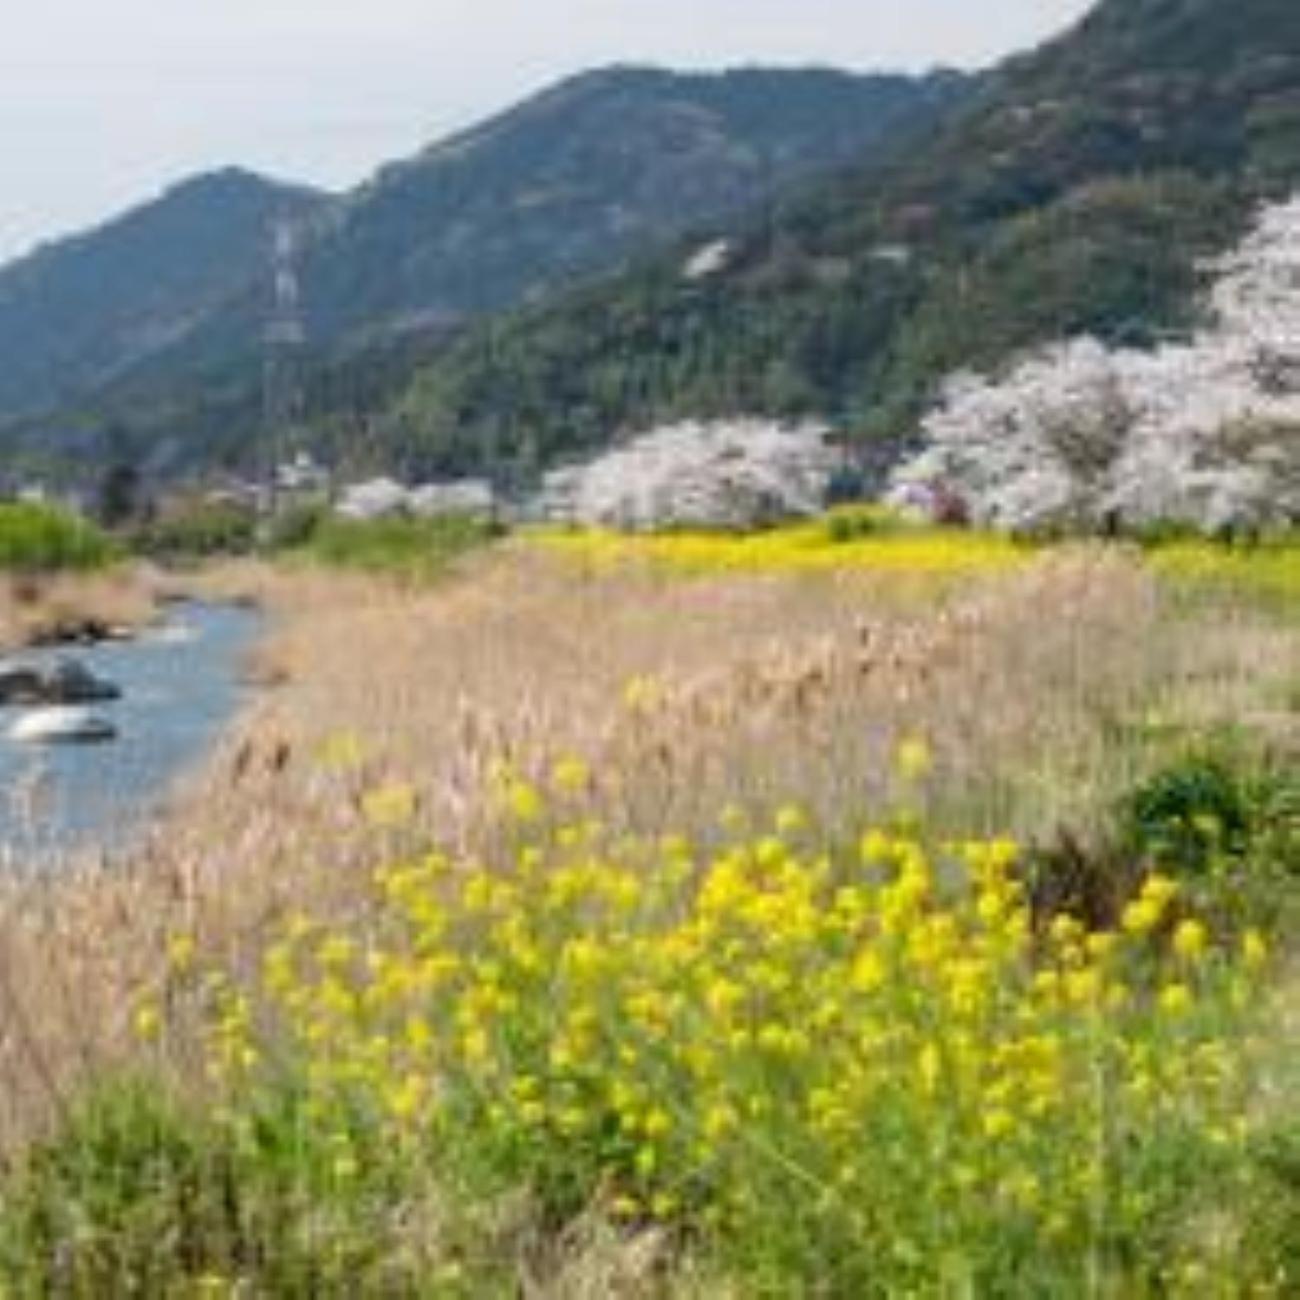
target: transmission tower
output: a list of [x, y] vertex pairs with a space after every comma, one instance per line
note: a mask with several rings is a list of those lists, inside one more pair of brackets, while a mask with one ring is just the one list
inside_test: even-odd
[[272, 219], [270, 233], [271, 300], [264, 330], [263, 425], [260, 465], [265, 508], [273, 513], [276, 502], [276, 473], [285, 435], [301, 420], [305, 407], [302, 363], [306, 337], [297, 264], [298, 252], [298, 232], [291, 217], [281, 214]]

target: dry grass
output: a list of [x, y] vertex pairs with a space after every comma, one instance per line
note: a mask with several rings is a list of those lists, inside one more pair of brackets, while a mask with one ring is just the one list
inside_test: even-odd
[[71, 572], [37, 576], [0, 575], [0, 650], [13, 649], [58, 636], [63, 632], [91, 624], [110, 629], [132, 629], [145, 623], [155, 616], [158, 591], [156, 580], [134, 567], [82, 573]]
[[[132, 863], [44, 884], [11, 884], [0, 913], [0, 1145], [23, 1138], [58, 1109], [77, 1080], [137, 1051], [129, 1026], [135, 997], [161, 980], [168, 935], [193, 933], [202, 949], [236, 962], [283, 912], [364, 907], [374, 862], [432, 837], [473, 853], [495, 834], [491, 800], [483, 797], [500, 763], [540, 775], [562, 754], [588, 759], [601, 812], [638, 830], [708, 834], [724, 805], [800, 799], [832, 837], [889, 798], [886, 756], [902, 736], [925, 735], [936, 762], [925, 792], [932, 816], [971, 829], [1044, 833], [1123, 786], [1181, 717], [1206, 722], [1272, 712], [1281, 737], [1290, 737], [1298, 634], [1244, 608], [1211, 616], [1168, 604], [1153, 578], [1132, 560], [1081, 550], [921, 596], [914, 585], [871, 573], [673, 578], [645, 570], [588, 572], [526, 547], [508, 546], [470, 562], [460, 577], [436, 589], [316, 571], [228, 570], [210, 583], [209, 594], [256, 596], [273, 612], [272, 630], [258, 654], [258, 675], [271, 685]], [[415, 816], [385, 831], [367, 810], [367, 793], [389, 789], [410, 795]]]

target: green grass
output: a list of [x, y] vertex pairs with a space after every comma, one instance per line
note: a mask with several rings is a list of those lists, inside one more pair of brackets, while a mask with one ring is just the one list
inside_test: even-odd
[[0, 504], [0, 570], [35, 573], [69, 570], [89, 570], [102, 567], [117, 557], [116, 549], [105, 535], [91, 524], [67, 512], [48, 506], [29, 503]]
[[498, 525], [476, 517], [452, 515], [429, 519], [394, 518], [370, 521], [355, 521], [329, 517], [320, 521], [304, 544], [293, 552], [316, 563], [422, 579], [440, 576], [455, 559], [494, 540], [501, 534]]

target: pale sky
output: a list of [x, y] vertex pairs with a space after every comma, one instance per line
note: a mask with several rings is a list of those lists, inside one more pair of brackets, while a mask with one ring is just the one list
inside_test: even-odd
[[20, 253], [36, 242], [99, 222], [191, 173], [230, 164], [335, 188], [355, 184], [379, 164], [415, 150], [567, 74], [614, 61], [709, 69], [739, 64], [832, 64], [859, 70], [917, 70], [937, 64], [976, 67], [1054, 34], [1091, 7], [1089, 0], [6, 0], [0, 49], [0, 260]]

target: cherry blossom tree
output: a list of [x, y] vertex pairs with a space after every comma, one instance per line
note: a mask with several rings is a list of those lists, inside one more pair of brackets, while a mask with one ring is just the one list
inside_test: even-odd
[[1208, 324], [1187, 343], [1168, 344], [1154, 351], [1110, 350], [1088, 336], [1049, 346], [1015, 363], [999, 378], [963, 373], [948, 380], [939, 403], [924, 420], [925, 449], [895, 472], [890, 496], [897, 501], [913, 500], [928, 487], [959, 493], [976, 523], [1014, 529], [1093, 529], [1113, 524], [1135, 529], [1173, 523], [1211, 531], [1281, 527], [1300, 522], [1300, 200], [1299, 196], [1263, 210], [1240, 245], [1205, 268], [1214, 279], [1207, 295]]
[[826, 441], [827, 429], [816, 425], [787, 427], [764, 420], [740, 418], [726, 421], [688, 422], [657, 428], [584, 465], [549, 474], [533, 513], [552, 520], [632, 530], [687, 526], [745, 528], [820, 511], [838, 458]]

